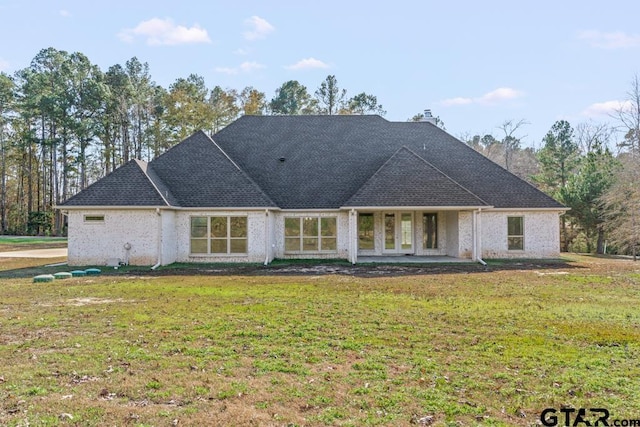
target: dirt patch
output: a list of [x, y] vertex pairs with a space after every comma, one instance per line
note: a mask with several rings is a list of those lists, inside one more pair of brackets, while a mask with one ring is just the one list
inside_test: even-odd
[[121, 303], [125, 302], [130, 303], [136, 301], [129, 300], [125, 300], [121, 298], [113, 299], [87, 297], [85, 298], [75, 298], [67, 300], [68, 305], [76, 306], [97, 305], [102, 304]]

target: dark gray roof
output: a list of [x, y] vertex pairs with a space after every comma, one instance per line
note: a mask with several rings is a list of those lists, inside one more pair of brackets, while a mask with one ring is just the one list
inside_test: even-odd
[[166, 206], [167, 204], [146, 173], [147, 163], [137, 160], [132, 160], [91, 185], [59, 206]]
[[269, 198], [204, 132], [197, 132], [150, 163], [151, 169], [170, 191], [174, 199], [174, 205], [184, 207], [277, 207]]
[[493, 206], [497, 208], [564, 208], [559, 203], [437, 127], [427, 122], [390, 122], [378, 116], [243, 116], [210, 138], [202, 132], [196, 133], [147, 165], [142, 162], [131, 162], [114, 172], [65, 202], [62, 206], [106, 205], [125, 206], [236, 207], [278, 207], [284, 209], [335, 209], [348, 206]]
[[338, 208], [344, 206], [398, 149], [405, 146], [489, 205], [501, 208], [562, 208], [563, 206], [537, 189], [499, 166], [439, 128], [427, 122], [390, 122], [378, 116], [243, 116], [212, 137], [221, 147], [271, 198], [279, 207], [292, 209], [319, 208]]
[[377, 207], [402, 207], [431, 206], [435, 207], [454, 206], [458, 207], [467, 206], [488, 206], [488, 204], [481, 200], [406, 147], [402, 147], [388, 160], [380, 168], [343, 206], [348, 207], [362, 207], [366, 206]]

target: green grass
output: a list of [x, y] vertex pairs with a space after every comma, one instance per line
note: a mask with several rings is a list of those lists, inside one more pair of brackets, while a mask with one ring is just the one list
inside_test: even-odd
[[606, 407], [615, 418], [637, 418], [640, 408], [637, 381], [640, 376], [640, 267], [631, 262], [574, 257], [570, 269], [510, 269], [491, 272], [372, 278], [343, 275], [307, 276], [102, 276], [36, 284], [25, 278], [2, 279], [0, 307], [0, 425], [170, 425], [174, 419], [181, 425], [406, 425], [431, 415], [435, 425], [535, 425], [541, 411], [548, 407]]
[[0, 235], [0, 252], [34, 249], [55, 248], [67, 247], [67, 237], [53, 237], [31, 236], [4, 236]]
[[25, 246], [46, 244], [55, 243], [66, 243], [68, 238], [64, 237], [53, 237], [31, 236], [4, 236], [0, 235], [0, 245], [14, 245]]

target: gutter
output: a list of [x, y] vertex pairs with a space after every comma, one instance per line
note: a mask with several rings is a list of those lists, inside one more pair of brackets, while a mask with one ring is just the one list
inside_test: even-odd
[[157, 208], [156, 213], [158, 217], [158, 259], [156, 264], [151, 267], [151, 270], [156, 270], [162, 263], [162, 221], [161, 212], [159, 208]]

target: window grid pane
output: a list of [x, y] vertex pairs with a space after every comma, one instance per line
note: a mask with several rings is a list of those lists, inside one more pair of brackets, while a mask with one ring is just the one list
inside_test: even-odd
[[200, 254], [205, 253], [205, 255], [208, 251], [207, 244], [208, 243], [207, 239], [191, 239], [191, 253], [195, 253]]
[[300, 218], [285, 218], [285, 237], [301, 236], [300, 235]]
[[202, 238], [206, 237], [207, 233], [207, 222], [208, 222], [206, 217], [192, 217], [191, 220], [191, 237], [196, 238]]
[[210, 237], [217, 238], [227, 238], [227, 217], [210, 217], [210, 224], [211, 227], [210, 232]]
[[359, 249], [364, 250], [374, 250], [374, 215], [370, 213], [365, 213], [363, 214], [359, 214], [358, 221], [358, 229]]
[[437, 213], [426, 213], [423, 217], [424, 243], [424, 249], [437, 249]]
[[303, 219], [303, 236], [308, 237], [317, 237], [318, 235], [318, 218], [310, 218], [308, 217]]
[[524, 217], [507, 217], [508, 239], [508, 250], [524, 250]]
[[246, 253], [247, 251], [247, 239], [245, 238], [232, 238], [230, 241], [230, 253]]
[[192, 254], [246, 254], [248, 251], [248, 218], [245, 216], [203, 216], [203, 217], [191, 217], [191, 229], [190, 250]]
[[247, 238], [247, 217], [230, 217], [230, 238], [238, 237], [242, 237]]
[[316, 253], [320, 252], [337, 251], [337, 217], [317, 217], [301, 217], [285, 218], [285, 252], [312, 252]]
[[384, 222], [385, 232], [385, 249], [390, 250], [395, 249], [395, 214], [385, 214]]

